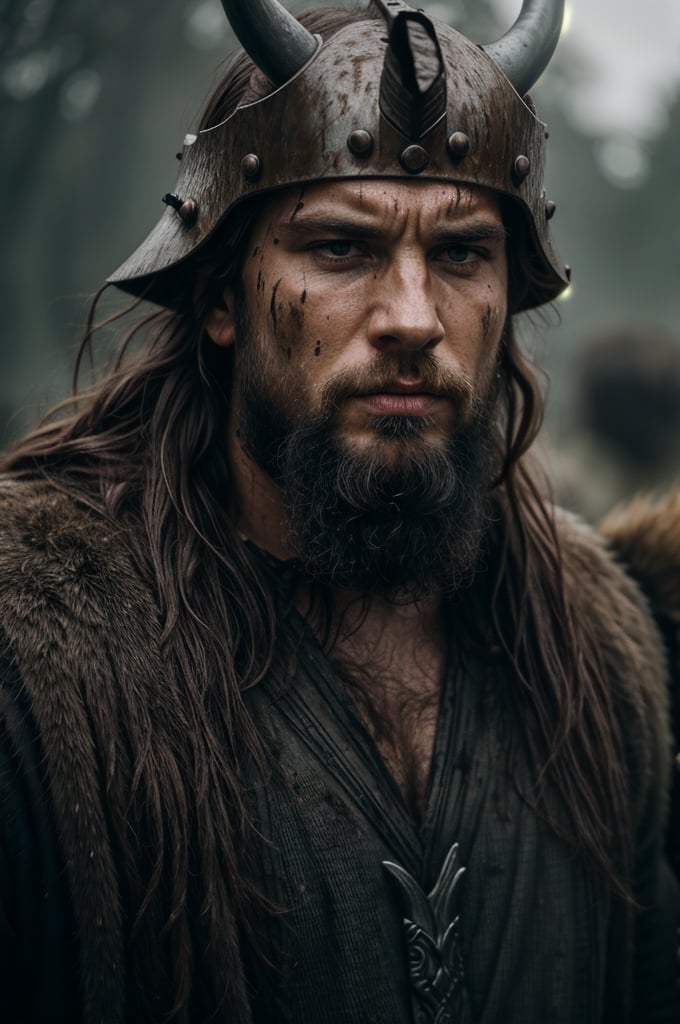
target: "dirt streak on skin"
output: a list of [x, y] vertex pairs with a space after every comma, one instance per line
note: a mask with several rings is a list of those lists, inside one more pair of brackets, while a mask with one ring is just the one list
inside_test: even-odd
[[298, 201], [294, 209], [291, 214], [290, 219], [291, 223], [295, 219], [296, 215], [304, 208], [304, 204], [305, 188], [303, 188], [300, 193]]
[[279, 278], [272, 290], [270, 305], [270, 313], [274, 327], [276, 328], [277, 323], [276, 295], [283, 278]]
[[[304, 323], [304, 314], [299, 305], [294, 302], [288, 302], [288, 317], [289, 321], [298, 332], [300, 332]], [[281, 312], [281, 305], [279, 310]]]
[[482, 316], [483, 339], [484, 337], [485, 342], [488, 338], [492, 321], [492, 311], [490, 305], [487, 305]]

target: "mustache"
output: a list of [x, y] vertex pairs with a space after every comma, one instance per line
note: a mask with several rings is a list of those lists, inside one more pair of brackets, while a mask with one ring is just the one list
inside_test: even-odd
[[388, 356], [380, 356], [368, 366], [338, 372], [327, 381], [322, 392], [321, 407], [324, 412], [332, 412], [345, 400], [389, 391], [399, 384], [416, 384], [419, 391], [450, 400], [470, 415], [480, 414], [485, 403], [468, 377], [441, 366], [435, 357], [428, 353], [420, 353], [407, 359]]

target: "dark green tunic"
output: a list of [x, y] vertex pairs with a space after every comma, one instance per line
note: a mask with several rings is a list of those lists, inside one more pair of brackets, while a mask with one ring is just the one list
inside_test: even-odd
[[[416, 999], [413, 1010], [423, 1007], [423, 1021], [479, 1022], [483, 1024], [581, 1024], [621, 1020], [625, 986], [634, 983], [641, 1003], [639, 1021], [675, 1021], [671, 923], [643, 921], [636, 940], [649, 951], [636, 984], [615, 968], [624, 961], [624, 915], [609, 897], [599, 892], [579, 858], [540, 821], [507, 770], [507, 721], [488, 694], [497, 692], [503, 669], [497, 660], [462, 656], [450, 667], [440, 707], [424, 820], [415, 827], [396, 784], [330, 664], [294, 609], [287, 622], [290, 649], [296, 653], [296, 671], [287, 681], [276, 674], [252, 694], [253, 710], [269, 741], [271, 776], [253, 791], [254, 810], [267, 842], [260, 849], [254, 870], [282, 915], [261, 923], [263, 951], [270, 966], [251, 953], [248, 959], [256, 1024], [308, 1024], [319, 1021], [411, 1024], [412, 1014], [409, 950], [401, 903], [382, 862], [397, 862], [429, 893], [453, 844], [459, 844], [458, 861], [467, 868], [455, 899], [464, 979], [460, 988], [433, 1017], [430, 1002]], [[636, 897], [644, 906], [656, 903], [658, 839], [649, 834], [638, 862]]]

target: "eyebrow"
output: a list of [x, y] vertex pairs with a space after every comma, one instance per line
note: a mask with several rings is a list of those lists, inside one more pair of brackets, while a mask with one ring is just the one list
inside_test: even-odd
[[[374, 240], [382, 238], [387, 234], [382, 223], [371, 223], [349, 217], [308, 214], [284, 221], [274, 227], [276, 234], [292, 237], [319, 236], [330, 238], [341, 238]], [[438, 223], [433, 229], [432, 234], [437, 242], [454, 242], [458, 244], [486, 241], [501, 243], [507, 239], [508, 234], [505, 228], [500, 222], [486, 218], [471, 218], [461, 225]]]

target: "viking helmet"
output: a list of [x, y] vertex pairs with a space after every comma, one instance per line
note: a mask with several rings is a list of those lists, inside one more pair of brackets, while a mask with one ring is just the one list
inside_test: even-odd
[[523, 216], [532, 268], [532, 282], [522, 308], [534, 307], [554, 298], [567, 286], [568, 274], [553, 245], [548, 224], [556, 205], [547, 200], [543, 185], [546, 130], [525, 95], [550, 61], [560, 34], [565, 0], [524, 0], [519, 17], [507, 34], [491, 45], [479, 47], [452, 28], [399, 0], [375, 0], [381, 17], [352, 22], [325, 40], [310, 33], [276, 0], [222, 0], [225, 11], [246, 52], [275, 87], [265, 98], [239, 107], [219, 125], [186, 137], [175, 191], [164, 196], [168, 208], [145, 241], [108, 280], [126, 291], [172, 307], [179, 280], [185, 278], [185, 263], [209, 240], [237, 205], [247, 199], [289, 186], [343, 178], [379, 178], [424, 179], [490, 188], [512, 200]]

